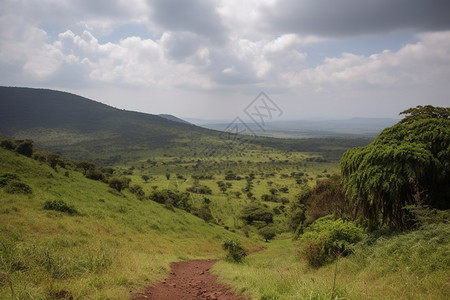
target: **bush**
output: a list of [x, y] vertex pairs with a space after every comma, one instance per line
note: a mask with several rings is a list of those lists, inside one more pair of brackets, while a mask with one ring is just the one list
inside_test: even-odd
[[350, 222], [343, 221], [342, 219], [336, 219], [332, 214], [318, 219], [309, 227], [304, 230], [304, 233], [301, 238], [303, 244], [300, 250], [300, 257], [307, 259], [311, 266], [318, 267], [332, 261], [335, 257], [348, 255], [351, 251], [350, 246], [361, 240], [363, 236], [363, 229]]
[[44, 204], [43, 208], [46, 210], [52, 210], [67, 213], [71, 215], [78, 215], [79, 213], [75, 208], [73, 205], [69, 205], [63, 201], [61, 200], [54, 200], [52, 201], [46, 201]]
[[237, 263], [241, 263], [247, 254], [246, 250], [242, 247], [241, 242], [240, 240], [236, 239], [228, 238], [222, 243], [222, 247], [223, 249], [228, 251], [226, 258], [228, 261]]
[[33, 155], [33, 141], [31, 140], [23, 140], [21, 141], [17, 141], [18, 143], [16, 150], [16, 152], [20, 154], [25, 156], [30, 157]]
[[165, 204], [168, 208], [169, 207], [173, 206], [184, 210], [190, 212], [191, 208], [191, 205], [189, 199], [189, 193], [183, 193], [177, 192], [170, 190], [165, 190], [161, 191], [154, 191], [151, 195], [150, 193], [149, 199], [156, 202], [161, 204]]
[[5, 192], [12, 194], [32, 194], [32, 188], [26, 184], [22, 182], [14, 180], [9, 182], [8, 183], [5, 188]]
[[210, 221], [214, 220], [214, 218], [208, 205], [203, 205], [202, 207], [198, 208], [194, 208], [192, 209], [192, 213], [196, 216], [202, 219], [206, 222], [210, 222]]
[[202, 194], [208, 194], [208, 195], [212, 194], [212, 190], [208, 186], [202, 185], [195, 185], [197, 186], [192, 186], [186, 189], [188, 191], [193, 193]]
[[145, 193], [142, 187], [138, 184], [131, 184], [129, 187], [130, 192], [136, 195], [138, 199], [142, 200], [145, 196]]
[[105, 177], [103, 173], [99, 170], [95, 168], [96, 169], [90, 169], [86, 172], [85, 177], [90, 179], [95, 180], [101, 181], [105, 180]]
[[14, 141], [7, 139], [0, 141], [0, 147], [1, 147], [7, 150], [14, 150], [16, 146], [14, 142]]
[[0, 176], [0, 187], [4, 187], [10, 182], [14, 180], [18, 181], [19, 179], [18, 175], [17, 175], [13, 173], [5, 173], [1, 175]]

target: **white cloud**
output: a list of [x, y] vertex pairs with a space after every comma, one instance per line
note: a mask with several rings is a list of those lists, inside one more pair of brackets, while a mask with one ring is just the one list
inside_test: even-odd
[[300, 86], [307, 87], [314, 85], [321, 88], [328, 87], [339, 88], [348, 87], [361, 88], [369, 85], [383, 87], [420, 85], [430, 83], [450, 76], [450, 35], [450, 31], [435, 33], [424, 33], [419, 35], [420, 42], [406, 45], [396, 52], [392, 52], [388, 50], [368, 56], [344, 53], [339, 57], [326, 58], [322, 64], [314, 68], [300, 71], [289, 78], [291, 86]]

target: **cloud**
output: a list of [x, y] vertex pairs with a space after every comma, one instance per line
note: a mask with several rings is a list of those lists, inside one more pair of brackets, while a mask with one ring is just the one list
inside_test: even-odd
[[318, 91], [326, 87], [339, 88], [351, 87], [355, 88], [380, 87], [387, 88], [391, 87], [414, 86], [426, 85], [450, 77], [450, 35], [450, 31], [443, 32], [423, 33], [418, 35], [419, 42], [403, 46], [400, 50], [393, 52], [388, 50], [367, 56], [344, 53], [339, 57], [326, 58], [322, 64], [314, 68], [302, 70], [287, 77], [291, 86], [315, 87]]
[[226, 40], [226, 29], [222, 24], [220, 16], [218, 15], [214, 1], [208, 0], [194, 0], [190, 1], [180, 0], [169, 1], [165, 0], [149, 0], [151, 14], [151, 19], [165, 30], [174, 31], [189, 32], [206, 38], [215, 43], [223, 44]]
[[264, 29], [274, 32], [289, 32], [301, 34], [311, 34], [326, 37], [338, 37], [365, 34], [371, 34], [386, 33], [397, 30], [412, 29], [423, 31], [450, 30], [450, 19], [448, 15], [450, 8], [450, 2], [446, 0], [417, 0], [413, 1], [407, 0], [379, 0], [375, 1], [345, 0], [340, 1], [330, 0], [317, 1], [313, 0], [287, 0], [285, 1], [278, 1], [272, 5], [266, 6], [260, 20]]

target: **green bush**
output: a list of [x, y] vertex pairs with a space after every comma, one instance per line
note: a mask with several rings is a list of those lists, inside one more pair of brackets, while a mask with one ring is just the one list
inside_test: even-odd
[[199, 208], [193, 208], [191, 213], [207, 222], [209, 222], [214, 220], [214, 218], [208, 205], [204, 205]]
[[44, 204], [43, 208], [46, 210], [51, 210], [68, 213], [68, 214], [73, 215], [78, 215], [79, 213], [75, 208], [73, 205], [70, 205], [61, 200], [54, 200], [52, 201], [46, 201]]
[[208, 186], [202, 185], [196, 185], [198, 186], [193, 186], [186, 189], [188, 191], [193, 193], [202, 194], [212, 194], [212, 190]]
[[32, 188], [26, 184], [22, 182], [15, 180], [11, 180], [13, 181], [9, 181], [7, 185], [5, 187], [5, 192], [12, 194], [32, 194]]
[[241, 242], [240, 240], [231, 238], [227, 238], [222, 244], [223, 249], [228, 251], [226, 258], [228, 261], [237, 263], [241, 263], [247, 254], [246, 250], [242, 247]]
[[318, 219], [307, 228], [305, 229], [300, 241], [303, 242], [299, 254], [303, 258], [307, 260], [311, 266], [318, 267], [332, 261], [335, 257], [348, 255], [351, 251], [351, 245], [356, 243], [363, 238], [363, 229], [350, 222], [343, 221], [342, 219], [336, 219], [332, 214]]
[[138, 184], [130, 184], [129, 188], [130, 192], [136, 195], [139, 200], [140, 200], [144, 199], [145, 195], [145, 193], [142, 187]]
[[13, 173], [5, 173], [1, 175], [0, 176], [0, 187], [5, 187], [10, 182], [14, 180], [18, 181], [19, 179], [18, 175], [17, 175]]

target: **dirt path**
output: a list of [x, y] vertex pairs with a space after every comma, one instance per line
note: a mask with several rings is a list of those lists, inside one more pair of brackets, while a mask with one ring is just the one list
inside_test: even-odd
[[170, 277], [159, 283], [149, 288], [143, 293], [135, 295], [134, 300], [176, 300], [181, 299], [192, 300], [196, 299], [225, 300], [247, 300], [247, 298], [235, 295], [229, 287], [217, 282], [217, 276], [209, 272], [210, 269], [218, 260], [195, 260], [193, 261], [172, 263]]

